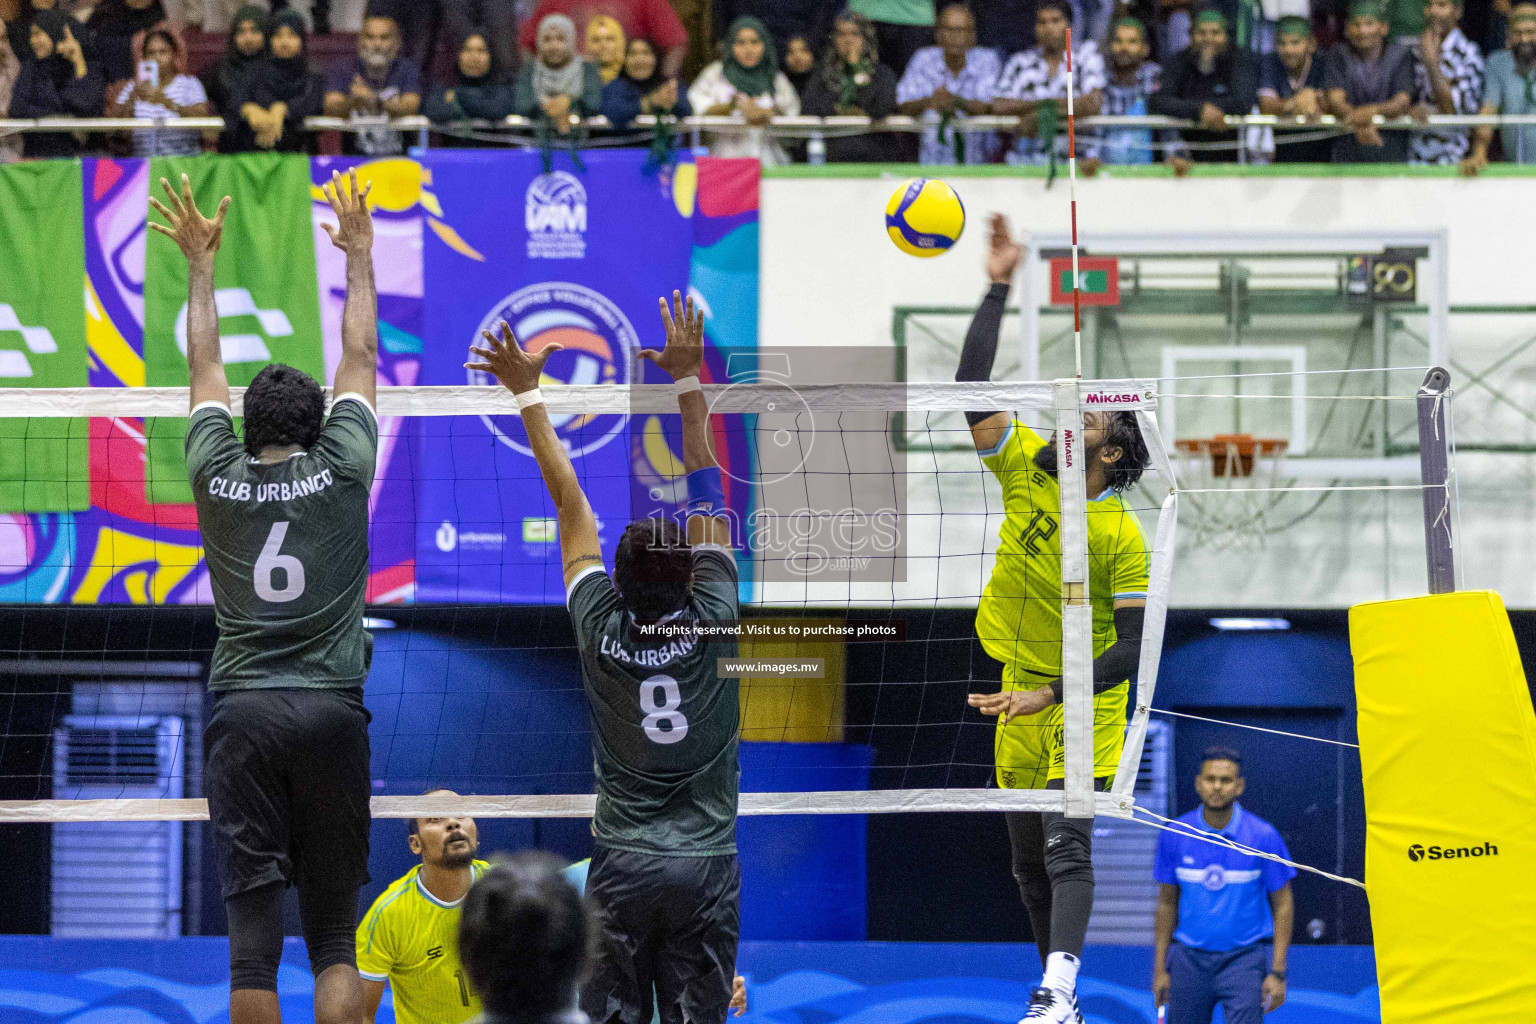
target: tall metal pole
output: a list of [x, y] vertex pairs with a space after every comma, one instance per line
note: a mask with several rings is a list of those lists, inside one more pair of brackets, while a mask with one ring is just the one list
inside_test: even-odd
[[1427, 373], [1417, 395], [1417, 409], [1420, 450], [1422, 494], [1429, 590], [1433, 595], [1455, 591], [1454, 558], [1451, 509], [1449, 449], [1445, 403], [1449, 396], [1450, 375], [1443, 367], [1433, 367]]

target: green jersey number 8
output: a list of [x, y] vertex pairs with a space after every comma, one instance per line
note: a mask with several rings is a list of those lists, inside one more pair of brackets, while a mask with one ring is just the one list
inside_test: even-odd
[[656, 674], [641, 682], [639, 692], [640, 709], [646, 714], [641, 724], [646, 734], [653, 742], [664, 745], [679, 742], [687, 735], [688, 722], [681, 710], [681, 696], [677, 681], [670, 675]]
[[[297, 557], [279, 553], [290, 524], [289, 520], [274, 523], [255, 564], [253, 580], [256, 594], [261, 600], [271, 603], [285, 603], [296, 599], [302, 595], [305, 587], [305, 573], [303, 564]], [[281, 589], [274, 585], [274, 574], [279, 568], [284, 571], [285, 581]]]

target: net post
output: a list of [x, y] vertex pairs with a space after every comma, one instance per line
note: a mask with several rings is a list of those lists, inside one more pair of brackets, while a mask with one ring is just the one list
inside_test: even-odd
[[1135, 691], [1135, 700], [1122, 753], [1111, 788], [1116, 808], [1127, 813], [1133, 808], [1135, 788], [1159, 672], [1176, 546], [1179, 504], [1176, 477], [1153, 411], [1143, 410], [1137, 412], [1138, 423], [1147, 446], [1153, 469], [1166, 480], [1168, 493], [1162, 504], [1150, 559], [1149, 585]]
[[1449, 442], [1445, 404], [1449, 397], [1450, 375], [1444, 368], [1436, 366], [1428, 371], [1417, 394], [1417, 410], [1424, 523], [1429, 592], [1433, 594], [1451, 593], [1456, 589], [1452, 527], [1450, 511], [1450, 483]]
[[1093, 646], [1092, 613], [1089, 595], [1085, 459], [1079, 380], [1058, 378], [1053, 384], [1053, 401], [1057, 427], [1058, 476], [1061, 502], [1062, 656], [1061, 662], [1064, 712], [1064, 812], [1067, 817], [1092, 818], [1095, 807], [1093, 780], [1094, 759], [1092, 669]]

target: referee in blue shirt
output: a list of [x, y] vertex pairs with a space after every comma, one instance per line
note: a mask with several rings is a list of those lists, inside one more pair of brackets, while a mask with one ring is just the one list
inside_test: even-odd
[[1210, 1024], [1216, 1003], [1222, 1004], [1227, 1024], [1259, 1024], [1265, 1012], [1279, 1008], [1286, 996], [1286, 962], [1293, 921], [1292, 879], [1297, 872], [1288, 865], [1246, 854], [1197, 837], [1199, 833], [1216, 833], [1249, 848], [1291, 859], [1278, 830], [1237, 803], [1245, 788], [1239, 753], [1225, 748], [1207, 749], [1194, 787], [1203, 805], [1178, 819], [1183, 831], [1162, 832], [1153, 871], [1161, 887], [1155, 923], [1154, 996], [1157, 1006], [1169, 1005], [1168, 1024]]

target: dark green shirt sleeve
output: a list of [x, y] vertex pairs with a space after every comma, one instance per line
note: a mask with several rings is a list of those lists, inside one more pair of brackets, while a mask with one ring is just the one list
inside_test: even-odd
[[359, 395], [342, 395], [334, 402], [320, 437], [311, 452], [324, 460], [342, 478], [360, 483], [365, 487], [371, 487], [375, 471], [378, 429], [374, 412]]
[[573, 620], [578, 649], [585, 650], [599, 642], [605, 624], [612, 613], [620, 608], [620, 597], [604, 567], [595, 565], [578, 575], [569, 589], [567, 605]]
[[230, 410], [220, 403], [209, 402], [199, 405], [190, 415], [185, 441], [185, 448], [188, 476], [195, 493], [232, 460], [238, 461], [243, 455], [243, 448], [234, 431]]

